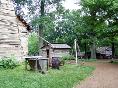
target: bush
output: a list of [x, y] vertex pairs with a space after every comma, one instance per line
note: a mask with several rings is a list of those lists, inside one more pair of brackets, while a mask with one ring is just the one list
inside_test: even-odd
[[91, 59], [93, 58], [85, 59], [83, 58], [78, 60], [82, 61], [89, 62], [97, 61], [97, 59]]
[[72, 55], [64, 55], [63, 57], [62, 55], [62, 60], [75, 60], [75, 57]]
[[64, 66], [65, 62], [66, 61], [62, 59], [61, 61], [60, 59], [60, 66]]
[[1, 66], [6, 69], [11, 69], [15, 68], [18, 64], [15, 57], [13, 56], [9, 57], [3, 57], [0, 62]]
[[39, 41], [37, 33], [33, 33], [35, 32], [31, 33], [31, 34], [28, 39], [28, 54], [31, 55], [38, 55], [39, 51]]

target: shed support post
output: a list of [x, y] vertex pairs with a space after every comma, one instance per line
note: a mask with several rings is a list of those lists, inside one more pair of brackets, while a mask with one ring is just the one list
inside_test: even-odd
[[25, 57], [25, 70], [27, 70], [27, 59]]

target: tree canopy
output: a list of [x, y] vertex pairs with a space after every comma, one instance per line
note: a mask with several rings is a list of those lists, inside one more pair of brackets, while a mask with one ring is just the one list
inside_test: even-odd
[[[31, 20], [31, 24], [33, 25], [34, 31], [38, 32], [37, 31], [36, 29], [39, 29], [40, 32], [39, 32], [41, 36], [45, 37], [46, 39], [52, 43], [66, 43], [73, 47], [74, 39], [76, 39], [79, 41], [77, 42], [80, 46], [81, 51], [85, 51], [85, 55], [87, 51], [91, 51], [91, 58], [96, 58], [96, 48], [100, 46], [111, 46], [112, 48], [112, 56], [114, 56], [115, 48], [116, 43], [117, 45], [118, 39], [117, 41], [118, 31], [118, 0], [81, 0], [79, 5], [81, 6], [81, 9], [75, 10], [73, 11], [67, 10], [62, 6], [61, 1], [63, 0], [14, 0], [18, 7], [20, 7], [27, 6]], [[19, 11], [22, 9], [16, 9]], [[52, 9], [52, 11], [49, 10]]]

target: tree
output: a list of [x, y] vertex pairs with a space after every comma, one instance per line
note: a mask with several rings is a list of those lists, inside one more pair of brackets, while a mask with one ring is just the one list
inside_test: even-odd
[[[34, 0], [36, 1], [30, 0], [24, 0], [26, 1], [22, 0], [14, 0], [14, 1], [19, 8], [23, 5], [27, 5], [30, 15], [34, 16], [32, 17], [33, 19], [33, 26], [36, 26], [38, 30], [39, 38], [40, 42], [39, 43], [39, 48], [40, 46], [39, 50], [40, 48], [39, 54], [41, 54], [41, 49], [40, 49], [43, 45], [43, 40], [40, 38], [43, 37], [43, 32], [45, 28], [44, 22], [45, 23], [44, 21], [46, 21], [43, 19], [48, 18], [46, 16], [49, 11], [47, 10], [47, 6], [52, 5], [53, 5], [54, 8], [56, 4], [57, 6], [61, 0]], [[17, 9], [15, 10], [21, 11], [21, 9]], [[34, 19], [35, 17], [35, 21]], [[35, 5], [37, 6], [34, 6]], [[33, 8], [34, 7], [36, 8]], [[31, 12], [33, 13], [30, 13]], [[41, 23], [38, 23], [39, 22]]]
[[34, 32], [32, 33], [31, 33], [28, 39], [28, 54], [31, 55], [38, 55], [39, 53], [39, 43], [38, 45], [39, 40], [37, 35], [38, 34]]
[[[44, 19], [46, 14], [45, 11], [45, 7], [46, 9], [45, 4], [52, 4], [50, 3], [54, 4], [57, 3], [57, 6], [61, 0], [50, 0], [52, 1], [48, 0], [41, 0], [40, 9], [40, 16], [39, 17], [41, 21], [42, 22], [38, 25], [39, 27], [38, 31], [39, 35], [40, 44], [39, 45], [41, 51], [41, 47], [43, 46], [43, 42], [42, 38], [43, 36], [43, 32], [45, 28], [44, 27], [44, 23], [43, 19]], [[43, 53], [40, 51], [39, 54]], [[36, 24], [38, 24], [37, 22]]]
[[109, 0], [106, 0], [107, 4], [107, 5], [103, 7], [104, 9], [103, 8], [104, 14], [102, 17], [103, 17], [103, 20], [104, 18], [107, 23], [107, 27], [105, 28], [108, 28], [104, 30], [103, 28], [103, 32], [101, 34], [104, 39], [104, 37], [107, 38], [105, 37], [109, 38], [110, 42], [112, 46], [112, 58], [114, 58], [115, 54], [115, 45], [116, 41], [115, 43], [116, 39], [116, 38], [118, 34], [118, 27], [117, 29], [118, 25], [117, 22], [118, 24], [118, 2], [117, 4], [118, 1], [116, 0], [111, 0], [113, 1]]
[[108, 9], [107, 14], [108, 18], [107, 19], [109, 27], [109, 31], [107, 32], [110, 32], [109, 35], [110, 33], [109, 38], [110, 36], [112, 43], [111, 41], [112, 47], [112, 60], [115, 56], [115, 38], [118, 34], [118, 23], [117, 25], [118, 21], [118, 6], [117, 8], [118, 4], [117, 2], [118, 2], [117, 0], [114, 0], [112, 3], [112, 4], [111, 8]]
[[87, 27], [90, 33], [89, 34], [91, 42], [91, 58], [96, 58], [96, 43], [97, 37], [99, 30], [98, 30], [101, 25], [102, 27], [102, 23], [104, 24], [107, 18], [108, 20], [112, 15], [112, 18], [114, 14], [111, 12], [115, 11], [110, 9], [112, 7], [116, 7], [112, 5], [114, 4], [113, 3], [117, 4], [116, 3], [117, 0], [111, 0], [113, 1], [109, 0], [98, 0], [100, 1], [96, 0], [82, 0], [81, 3], [82, 7], [81, 12], [82, 10], [82, 16], [83, 16], [85, 21], [87, 25]]
[[[46, 24], [47, 26], [50, 22], [51, 27], [48, 28], [44, 33], [45, 38], [51, 42], [54, 43], [68, 43], [69, 45], [71, 45], [73, 41], [69, 42], [71, 41], [70, 40], [73, 34], [74, 35], [73, 33], [72, 35], [73, 30], [71, 30], [73, 25], [73, 23], [71, 19], [70, 18], [72, 17], [70, 12], [69, 11], [64, 9], [62, 6], [63, 5], [58, 5], [57, 10], [52, 12], [53, 13], [48, 14], [48, 18], [47, 16], [48, 19], [46, 23], [48, 24]], [[70, 32], [71, 36], [69, 36], [68, 36]], [[70, 42], [70, 43], [70, 44], [69, 43]]]

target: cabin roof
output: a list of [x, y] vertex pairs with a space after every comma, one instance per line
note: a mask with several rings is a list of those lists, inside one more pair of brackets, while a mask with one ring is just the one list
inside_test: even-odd
[[69, 49], [71, 48], [69, 45], [65, 44], [51, 44], [51, 47], [54, 48], [61, 48], [66, 49], [64, 48]]
[[28, 31], [31, 31], [32, 29], [30, 25], [23, 19], [24, 18], [19, 15], [16, 15], [17, 19], [26, 27]]
[[95, 50], [97, 50], [97, 53], [104, 54], [112, 55], [110, 54], [112, 54], [112, 50], [111, 47], [110, 47], [104, 46], [106, 47], [99, 47]]
[[[56, 49], [70, 49], [71, 47], [69, 45], [65, 44], [48, 44], [48, 46], [51, 46], [51, 48]], [[47, 45], [45, 45], [41, 48], [45, 48]]]

